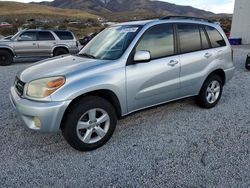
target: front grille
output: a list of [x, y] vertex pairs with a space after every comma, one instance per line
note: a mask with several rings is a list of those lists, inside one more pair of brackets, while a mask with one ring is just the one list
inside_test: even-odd
[[22, 96], [23, 95], [25, 83], [21, 81], [17, 76], [15, 82], [15, 87], [17, 92], [19, 96]]

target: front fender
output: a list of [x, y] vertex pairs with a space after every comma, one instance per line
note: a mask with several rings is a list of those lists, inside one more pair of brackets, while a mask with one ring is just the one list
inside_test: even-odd
[[53, 101], [58, 101], [73, 100], [78, 97], [87, 93], [100, 90], [108, 90], [114, 93], [117, 97], [119, 101], [121, 106], [122, 114], [124, 114], [127, 112], [126, 101], [126, 97], [125, 76], [125, 70], [121, 68], [122, 69], [109, 71], [108, 72], [97, 75], [96, 74], [89, 77], [78, 77], [80, 76], [68, 78], [66, 76], [66, 82], [64, 86], [58, 91], [51, 95], [52, 102]]
[[15, 56], [15, 53], [12, 47], [8, 45], [4, 45], [0, 44], [0, 49], [6, 49], [12, 52], [13, 56]]

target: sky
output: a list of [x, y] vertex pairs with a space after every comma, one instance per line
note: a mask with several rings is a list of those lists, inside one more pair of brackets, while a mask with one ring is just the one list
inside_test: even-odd
[[[197, 8], [202, 9], [216, 13], [233, 13], [234, 3], [235, 0], [161, 0], [168, 2], [180, 5], [187, 5], [192, 6]], [[43, 0], [8, 0], [11, 1], [16, 1], [25, 3], [33, 1], [37, 2], [41, 1], [45, 1]], [[2, 0], [0, 0], [0, 1], [4, 1]], [[50, 1], [52, 0], [47, 0]]]

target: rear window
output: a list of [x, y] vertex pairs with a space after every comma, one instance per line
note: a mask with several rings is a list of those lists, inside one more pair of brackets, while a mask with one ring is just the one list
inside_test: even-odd
[[55, 40], [54, 35], [53, 37], [52, 33], [48, 32], [38, 32], [38, 40], [41, 41], [48, 41]]
[[198, 25], [190, 24], [178, 24], [178, 31], [180, 43], [180, 49], [181, 53], [185, 53], [197, 51], [202, 49], [201, 45], [201, 41], [199, 28]]
[[200, 27], [200, 31], [202, 44], [202, 48], [205, 49], [209, 49], [210, 47], [209, 42], [205, 33], [202, 27]]
[[214, 28], [209, 26], [206, 26], [205, 28], [210, 39], [211, 44], [213, 48], [226, 46], [226, 43], [222, 36], [217, 30], [217, 29]]
[[63, 31], [55, 31], [54, 33], [58, 36], [60, 40], [73, 40], [74, 38], [71, 32]]

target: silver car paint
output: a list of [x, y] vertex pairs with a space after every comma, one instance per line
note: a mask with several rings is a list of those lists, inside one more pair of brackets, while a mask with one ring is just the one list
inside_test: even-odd
[[[17, 74], [20, 79], [28, 84], [30, 81], [41, 78], [61, 75], [66, 77], [66, 83], [58, 90], [49, 97], [41, 100], [31, 99], [24, 95], [24, 99], [16, 99], [15, 89], [11, 89], [11, 99], [15, 105], [21, 116], [34, 116], [34, 105], [38, 108], [42, 104], [44, 105], [56, 102], [66, 102], [68, 104], [77, 97], [92, 91], [101, 90], [108, 90], [114, 93], [117, 97], [120, 103], [122, 116], [138, 110], [178, 99], [196, 95], [198, 94], [202, 85], [209, 74], [218, 69], [224, 70], [227, 82], [233, 77], [234, 68], [231, 56], [231, 48], [227, 39], [220, 27], [214, 24], [194, 21], [188, 21], [188, 23], [195, 23], [209, 25], [216, 28], [222, 33], [227, 45], [226, 47], [217, 48], [184, 54], [174, 56], [160, 59], [145, 63], [140, 63], [126, 66], [127, 60], [131, 51], [144, 32], [152, 26], [161, 23], [186, 23], [186, 20], [179, 21], [173, 20], [164, 21], [154, 20], [140, 23], [146, 24], [132, 42], [120, 59], [111, 61], [88, 59], [76, 56], [66, 56], [45, 60]], [[57, 123], [50, 123], [51, 129], [47, 129], [41, 128], [43, 132], [54, 132], [59, 130], [58, 122], [61, 122], [61, 115]], [[51, 119], [53, 118], [52, 114], [47, 116], [47, 121], [53, 122]], [[63, 108], [57, 109], [62, 114], [66, 109], [63, 104]], [[130, 23], [125, 23], [124, 25], [132, 24], [136, 25], [141, 22], [134, 22]], [[33, 106], [29, 108], [29, 101], [33, 101]], [[25, 106], [25, 114], [19, 106]], [[173, 59], [176, 63], [173, 65], [169, 64]], [[46, 123], [42, 122], [42, 127], [47, 127]], [[32, 127], [26, 123], [27, 126], [32, 129]], [[44, 115], [41, 109], [40, 114]], [[210, 53], [209, 57], [205, 54]]]

